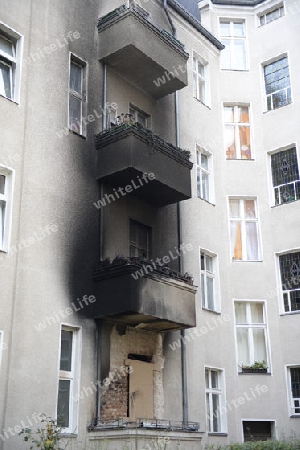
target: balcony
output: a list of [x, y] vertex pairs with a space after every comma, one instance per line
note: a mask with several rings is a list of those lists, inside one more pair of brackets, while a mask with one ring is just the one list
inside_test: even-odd
[[191, 185], [190, 172], [193, 165], [189, 160], [189, 153], [166, 142], [149, 130], [144, 128], [137, 123], [123, 123], [96, 135], [95, 144], [98, 151], [97, 174], [98, 179], [115, 187], [118, 191], [127, 193], [147, 202], [155, 207], [159, 207], [174, 203], [191, 198]]
[[104, 318], [111, 322], [158, 332], [188, 328], [196, 326], [195, 301], [196, 288], [191, 277], [187, 274], [183, 275], [155, 262], [149, 262], [135, 258], [116, 257], [113, 261], [107, 260], [102, 262], [92, 275], [95, 282], [95, 294], [97, 301], [88, 308], [93, 318]]
[[140, 89], [157, 99], [181, 89], [187, 86], [187, 62], [189, 55], [185, 52], [182, 44], [170, 34], [150, 21], [145, 10], [137, 7], [124, 5], [99, 19], [98, 28], [100, 42], [99, 49], [99, 58], [111, 67], [125, 79]]

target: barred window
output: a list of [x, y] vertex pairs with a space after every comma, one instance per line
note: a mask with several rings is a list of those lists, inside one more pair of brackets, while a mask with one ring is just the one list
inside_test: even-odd
[[299, 171], [296, 148], [294, 147], [287, 150], [281, 151], [271, 155], [271, 161], [272, 179], [274, 191], [275, 203], [276, 205], [293, 201], [300, 199], [300, 184]]
[[264, 73], [265, 87], [267, 98], [267, 109], [270, 110], [276, 109], [285, 105], [291, 103], [291, 91], [289, 70], [288, 57], [284, 57], [280, 59], [264, 66]]
[[281, 285], [283, 294], [284, 308], [284, 312], [300, 311], [300, 251], [281, 255], [279, 256], [279, 260], [281, 280]]

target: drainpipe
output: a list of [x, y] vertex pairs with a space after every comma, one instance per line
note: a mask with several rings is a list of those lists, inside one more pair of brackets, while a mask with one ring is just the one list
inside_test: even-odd
[[96, 392], [96, 396], [95, 417], [95, 424], [93, 425], [97, 425], [100, 419], [101, 402], [100, 395], [100, 390], [99, 383], [101, 376], [101, 369], [100, 365], [101, 363], [100, 356], [101, 350], [100, 352], [101, 338], [101, 321], [97, 319], [96, 326], [96, 365], [97, 363], [96, 372], [96, 383], [97, 387]]
[[[182, 398], [183, 418], [183, 422], [185, 425], [188, 421], [188, 404], [187, 381], [187, 375], [186, 352], [186, 348], [184, 344], [185, 340], [185, 329], [180, 331], [182, 343], [181, 348], [181, 365], [182, 387]], [[175, 111], [175, 120], [176, 142], [176, 146], [179, 147], [180, 145], [179, 122], [179, 105], [178, 92], [176, 91], [174, 95]], [[181, 241], [181, 219], [180, 204], [178, 201], [177, 206], [177, 225], [178, 245], [178, 249], [180, 249]], [[167, 4], [167, 0], [163, 0], [163, 7], [171, 27], [173, 36], [176, 37], [176, 30], [169, 12]], [[183, 273], [183, 263], [181, 254], [178, 259], [178, 268], [180, 273]]]

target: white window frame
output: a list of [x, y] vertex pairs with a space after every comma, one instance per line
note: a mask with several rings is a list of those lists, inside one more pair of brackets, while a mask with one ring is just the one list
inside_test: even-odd
[[[57, 416], [58, 399], [59, 380], [70, 380], [69, 414], [69, 427], [63, 427], [61, 432], [69, 434], [78, 434], [79, 401], [80, 373], [82, 346], [81, 338], [82, 332], [82, 328], [73, 326], [68, 324], [62, 324], [60, 330], [59, 336], [58, 367], [57, 398], [56, 409], [56, 414]], [[73, 333], [72, 346], [72, 361], [71, 372], [60, 370], [61, 348], [61, 330], [70, 331]]]
[[[286, 365], [286, 376], [287, 396], [288, 404], [289, 416], [292, 417], [300, 417], [300, 412], [295, 413], [295, 409], [299, 409], [300, 411], [300, 397], [298, 398], [294, 398], [292, 394], [291, 381], [291, 373], [290, 369], [296, 368], [294, 369], [300, 369], [300, 364], [294, 364], [290, 365]], [[299, 401], [299, 407], [295, 405], [294, 400]]]
[[[210, 67], [208, 61], [205, 60], [195, 52], [193, 52], [192, 68], [193, 76], [193, 84], [192, 82], [193, 90], [193, 97], [206, 106], [210, 108], [211, 106], [210, 83]], [[204, 88], [203, 87], [204, 92], [203, 99], [199, 89], [199, 85], [198, 80], [199, 78], [202, 84], [203, 84]], [[198, 70], [198, 61], [203, 67], [204, 75], [201, 75]], [[195, 71], [194, 63], [195, 59], [197, 63], [196, 65], [196, 69]], [[196, 86], [195, 88], [195, 83], [194, 76], [197, 80]]]
[[131, 103], [129, 103], [129, 107], [128, 112], [133, 115], [133, 119], [135, 123], [136, 122], [140, 123], [138, 120], [138, 115], [140, 115], [144, 117], [147, 129], [151, 129], [151, 116], [146, 112], [141, 109], [135, 105]]
[[[78, 56], [70, 52], [69, 55], [69, 84], [68, 107], [68, 127], [72, 132], [81, 136], [86, 137], [86, 127], [87, 123], [86, 119], [87, 115], [87, 88], [88, 70], [88, 66], [87, 62], [82, 59]], [[75, 130], [70, 121], [70, 95], [77, 99], [81, 101], [81, 116], [78, 122], [79, 126], [79, 130]], [[75, 64], [81, 67], [82, 71], [82, 79], [81, 94], [75, 91], [70, 88], [70, 84], [71, 64]]]
[[[258, 13], [257, 17], [258, 23], [258, 27], [261, 27], [267, 25], [272, 22], [281, 18], [285, 16], [285, 7], [283, 2], [280, 2], [267, 9], [262, 11], [263, 12]], [[277, 10], [279, 10], [279, 17], [276, 18], [271, 20], [268, 22], [266, 22], [267, 16], [268, 14], [272, 13]], [[261, 23], [261, 18], [264, 17], [264, 23]]]
[[[287, 51], [273, 57], [268, 60], [262, 62], [261, 65], [262, 82], [264, 99], [264, 112], [276, 111], [281, 108], [285, 106], [287, 106], [293, 103], [293, 93], [291, 87], [292, 82], [291, 79], [291, 60]], [[264, 73], [264, 68], [269, 65], [282, 59], [287, 57], [288, 63], [289, 75], [290, 81], [290, 85], [276, 92], [281, 92], [279, 91], [285, 90], [289, 88], [291, 89], [291, 101], [277, 108], [273, 108], [269, 109], [268, 108], [267, 100], [268, 96], [271, 96], [271, 103], [272, 101], [272, 96], [275, 92], [269, 94], [266, 93], [266, 87]]]
[[[284, 306], [284, 299], [283, 295], [288, 292], [289, 305], [290, 303], [290, 298], [289, 293], [292, 289], [287, 290], [283, 290], [282, 287], [281, 275], [280, 266], [280, 256], [291, 253], [300, 253], [300, 248], [294, 248], [285, 251], [279, 252], [275, 254], [276, 258], [276, 269], [279, 297], [278, 295], [279, 301], [279, 310], [281, 315], [288, 315], [299, 314], [300, 310], [291, 311], [285, 311]], [[295, 285], [295, 290], [300, 288], [300, 282], [299, 284], [295, 284], [291, 282], [290, 281], [291, 286]]]
[[[271, 355], [269, 333], [268, 323], [267, 316], [267, 303], [265, 300], [251, 299], [239, 299], [235, 298], [233, 304], [233, 308], [235, 331], [235, 338], [236, 358], [238, 369], [238, 373], [242, 372], [240, 364], [244, 361], [239, 361], [238, 346], [237, 329], [240, 328], [248, 329], [248, 344], [250, 359], [250, 364], [254, 364], [254, 352], [253, 329], [264, 329], [265, 344], [266, 348], [265, 348], [267, 360], [266, 361], [268, 369], [268, 373], [272, 373], [271, 366]], [[255, 323], [249, 322], [250, 314], [250, 303], [259, 303], [263, 305], [263, 323]], [[248, 322], [244, 324], [239, 324], [236, 322], [235, 305], [237, 303], [246, 303], [246, 315]]]
[[[214, 434], [227, 433], [227, 414], [226, 401], [225, 378], [225, 373], [224, 369], [209, 366], [205, 366], [205, 370], [204, 374], [205, 378], [205, 394], [206, 416], [206, 425], [208, 434]], [[218, 419], [219, 431], [213, 431], [213, 403], [212, 399], [213, 395], [219, 395], [219, 412]], [[212, 388], [211, 384], [211, 372], [217, 372], [218, 376], [218, 388]], [[209, 387], [206, 386], [206, 371], [209, 375]], [[209, 402], [207, 402], [207, 394], [209, 397]]]
[[[9, 251], [12, 223], [12, 214], [13, 194], [15, 171], [12, 169], [7, 167], [0, 164], [0, 175], [4, 175], [6, 179], [5, 184], [5, 188], [4, 195], [0, 193], [0, 200], [5, 202], [5, 216], [3, 226], [3, 239], [0, 238], [0, 251], [8, 253]], [[0, 231], [1, 234], [1, 228]]]
[[4, 343], [4, 332], [0, 330], [0, 371], [1, 369], [2, 358]]
[[[230, 68], [222, 68], [222, 52], [221, 55], [220, 62], [221, 66], [221, 70], [240, 71], [245, 71], [249, 70], [248, 65], [248, 57], [247, 44], [246, 21], [244, 18], [240, 18], [232, 19], [233, 18], [219, 17], [219, 27], [220, 41], [226, 40], [230, 41], [229, 47], [230, 57]], [[234, 48], [234, 40], [240, 40], [244, 41], [245, 61], [245, 68], [236, 68], [236, 63], [235, 65], [236, 60]], [[233, 27], [234, 23], [244, 24], [244, 36], [234, 36]], [[230, 28], [230, 36], [222, 36], [221, 31], [221, 26], [220, 28], [221, 23], [225, 23], [229, 24]]]
[[[232, 262], [259, 262], [263, 260], [262, 244], [261, 237], [260, 224], [259, 211], [258, 198], [255, 196], [228, 196], [228, 206], [229, 228], [229, 234], [230, 254], [230, 258]], [[246, 222], [257, 222], [257, 229], [258, 251], [258, 259], [252, 260], [247, 260], [246, 237]], [[231, 221], [240, 221], [241, 223], [242, 252], [242, 259], [234, 259], [231, 250]], [[242, 209], [243, 213], [241, 218], [230, 218], [230, 200], [239, 200], [242, 205]], [[245, 218], [245, 212], [244, 201], [247, 200], [254, 200], [255, 203], [256, 217], [252, 219], [250, 218]]]
[[[200, 270], [201, 302], [202, 309], [219, 313], [221, 312], [220, 303], [220, 294], [218, 270], [218, 255], [204, 248], [200, 247], [199, 252], [199, 266]], [[206, 278], [210, 278], [213, 279], [213, 287], [214, 291], [213, 302], [213, 309], [209, 308], [207, 300], [208, 299], [207, 294], [207, 287]], [[203, 255], [212, 258], [213, 272], [209, 272], [208, 270], [201, 270], [201, 255]], [[205, 279], [205, 283], [204, 287], [205, 291], [205, 299], [202, 298], [202, 274]]]
[[[236, 158], [227, 158], [227, 149], [225, 146], [225, 155], [226, 161], [238, 160], [247, 161], [254, 161], [254, 150], [252, 134], [251, 119], [252, 119], [251, 115], [251, 111], [250, 104], [234, 103], [229, 103], [225, 102], [227, 103], [223, 103], [223, 114], [224, 134], [225, 137], [225, 129], [227, 125], [234, 127], [234, 133], [236, 149]], [[239, 129], [241, 127], [248, 127], [250, 130], [250, 158], [242, 158], [241, 151], [241, 147]], [[248, 108], [249, 122], [238, 122], [238, 112], [239, 108]], [[229, 107], [233, 108], [233, 122], [225, 122], [225, 108]]]
[[[196, 182], [197, 196], [202, 199], [214, 205], [215, 199], [214, 181], [213, 172], [213, 157], [212, 153], [206, 150], [198, 144], [196, 144]], [[202, 186], [202, 174], [205, 173], [208, 177], [208, 195], [206, 199], [203, 195]], [[208, 170], [201, 166], [201, 153], [207, 157], [208, 165]], [[200, 194], [198, 191], [198, 172], [200, 176]], [[200, 165], [198, 162], [198, 154], [199, 155]]]
[[0, 96], [8, 99], [18, 104], [20, 103], [20, 95], [21, 73], [22, 62], [23, 46], [23, 36], [19, 33], [1, 21], [0, 22], [0, 36], [3, 32], [3, 37], [11, 42], [15, 51], [15, 56], [8, 55], [8, 54], [0, 50], [0, 60], [6, 65], [10, 67], [11, 87], [12, 94], [11, 97], [7, 97], [4, 95], [0, 94]]
[[273, 183], [272, 168], [271, 166], [272, 156], [280, 152], [286, 151], [290, 149], [295, 148], [297, 157], [299, 175], [300, 173], [300, 160], [299, 158], [300, 156], [298, 147], [296, 143], [292, 143], [284, 147], [279, 148], [275, 150], [273, 150], [267, 153], [268, 157], [268, 169], [269, 167], [268, 173], [269, 171], [270, 186], [271, 196], [270, 194], [271, 201], [271, 205], [276, 207], [281, 205], [283, 204], [292, 203], [298, 200], [296, 200], [289, 202], [281, 202], [277, 204], [276, 205], [275, 196], [275, 189], [277, 189], [283, 186], [290, 184], [294, 184], [298, 181], [296, 180], [283, 185], [274, 186]]

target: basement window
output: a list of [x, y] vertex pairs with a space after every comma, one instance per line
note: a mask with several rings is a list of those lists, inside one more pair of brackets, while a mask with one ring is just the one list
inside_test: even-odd
[[264, 441], [271, 440], [274, 436], [274, 429], [275, 421], [243, 421], [243, 434], [244, 442], [251, 441]]

